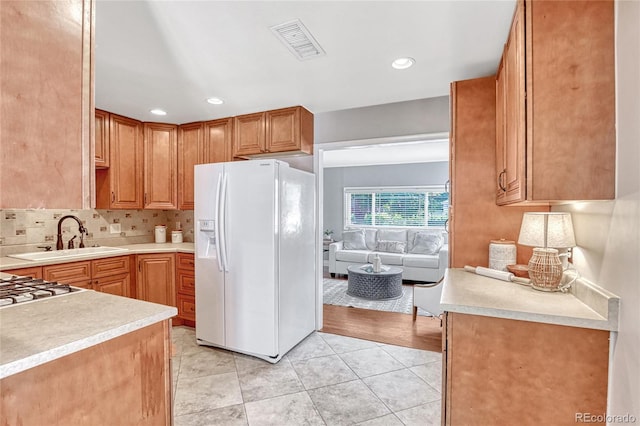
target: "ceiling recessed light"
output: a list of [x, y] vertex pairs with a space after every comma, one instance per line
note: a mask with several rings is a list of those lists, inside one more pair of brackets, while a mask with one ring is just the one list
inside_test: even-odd
[[225, 102], [220, 98], [216, 97], [212, 97], [207, 99], [207, 102], [211, 104], [218, 105], [222, 104]]
[[403, 57], [397, 59], [392, 62], [392, 67], [396, 69], [406, 69], [412, 66], [415, 62], [414, 58], [408, 57]]
[[163, 116], [167, 115], [167, 112], [161, 109], [154, 109], [150, 110], [150, 112], [155, 115]]

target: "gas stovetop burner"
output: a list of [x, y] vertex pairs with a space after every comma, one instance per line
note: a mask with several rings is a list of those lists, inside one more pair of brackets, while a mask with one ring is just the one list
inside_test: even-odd
[[80, 289], [72, 287], [66, 284], [60, 284], [56, 282], [49, 282], [41, 279], [37, 279], [30, 277], [18, 277], [14, 276], [10, 278], [0, 279], [0, 307], [19, 303], [32, 301], [48, 297], [79, 291]]

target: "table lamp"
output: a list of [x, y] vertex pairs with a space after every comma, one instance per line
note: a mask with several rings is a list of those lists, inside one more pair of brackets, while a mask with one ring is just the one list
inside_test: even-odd
[[557, 291], [563, 275], [563, 263], [560, 258], [558, 249], [567, 249], [576, 246], [571, 217], [570, 213], [556, 212], [541, 213], [537, 212], [524, 213], [519, 236], [518, 244], [535, 247], [531, 258], [528, 264], [529, 274], [533, 288], [545, 291]]

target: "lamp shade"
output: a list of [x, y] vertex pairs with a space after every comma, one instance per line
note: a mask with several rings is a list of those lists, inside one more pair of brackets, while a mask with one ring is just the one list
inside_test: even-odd
[[554, 212], [544, 213], [530, 212], [524, 214], [519, 236], [518, 244], [529, 246], [547, 248], [564, 248], [575, 247], [576, 245], [571, 216], [570, 213]]

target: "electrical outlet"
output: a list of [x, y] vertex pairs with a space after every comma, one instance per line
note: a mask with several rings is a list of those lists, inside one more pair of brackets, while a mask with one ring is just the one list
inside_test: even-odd
[[113, 223], [115, 224], [110, 224], [109, 230], [110, 234], [120, 234], [121, 232], [121, 224], [119, 223]]

